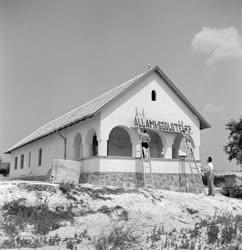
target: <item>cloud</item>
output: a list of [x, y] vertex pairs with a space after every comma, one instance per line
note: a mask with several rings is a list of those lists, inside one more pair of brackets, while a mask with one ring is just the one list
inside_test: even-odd
[[224, 106], [222, 105], [215, 105], [211, 103], [208, 103], [204, 106], [203, 111], [205, 113], [213, 113], [217, 114], [223, 112], [224, 108]]
[[220, 29], [205, 27], [199, 32], [195, 35], [192, 41], [191, 45], [194, 52], [207, 55], [208, 57], [206, 61], [207, 65], [211, 65], [219, 61], [230, 59], [237, 59], [242, 60], [242, 37], [234, 26], [229, 27]]

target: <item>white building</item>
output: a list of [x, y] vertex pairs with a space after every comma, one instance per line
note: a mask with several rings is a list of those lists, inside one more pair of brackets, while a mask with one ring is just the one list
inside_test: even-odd
[[[138, 186], [141, 176], [140, 142], [136, 127], [138, 123], [147, 127], [147, 131], [151, 137], [151, 146], [152, 168], [156, 187], [174, 189], [177, 185], [180, 167], [179, 154], [183, 154], [182, 145], [182, 137], [179, 131], [185, 127], [191, 130], [191, 134], [196, 160], [199, 161], [200, 136], [200, 130], [211, 127], [207, 122], [161, 70], [157, 65], [132, 79], [106, 92], [100, 96], [56, 119], [46, 124], [6, 151], [11, 155], [10, 178], [26, 178], [48, 180], [54, 159], [66, 159], [66, 165], [71, 164], [80, 170], [80, 182], [89, 182], [110, 185]], [[145, 113], [145, 119], [136, 118], [136, 111]]]

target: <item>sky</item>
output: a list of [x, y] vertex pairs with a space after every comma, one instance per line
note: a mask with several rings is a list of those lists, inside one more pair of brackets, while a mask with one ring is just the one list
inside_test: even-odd
[[235, 163], [230, 163], [222, 149], [227, 141], [228, 133], [225, 129], [225, 123], [232, 119], [240, 119], [242, 110], [242, 0], [204, 0], [200, 1], [188, 0], [180, 1], [130, 0], [90, 0], [86, 1], [64, 0], [0, 0], [0, 152], [2, 152], [47, 122], [63, 114], [142, 72], [150, 65], [159, 65], [168, 76], [212, 126], [212, 129], [201, 130], [201, 156], [202, 164], [206, 164], [206, 159], [209, 155], [213, 156], [215, 168], [232, 170], [236, 169]]

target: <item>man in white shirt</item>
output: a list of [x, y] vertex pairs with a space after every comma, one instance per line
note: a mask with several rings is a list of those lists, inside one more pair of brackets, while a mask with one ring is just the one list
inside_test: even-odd
[[206, 170], [206, 174], [208, 183], [208, 195], [214, 196], [215, 195], [214, 190], [214, 179], [213, 170], [214, 168], [212, 162], [212, 158], [210, 157], [208, 157], [208, 161], [207, 159], [208, 165], [202, 169]]

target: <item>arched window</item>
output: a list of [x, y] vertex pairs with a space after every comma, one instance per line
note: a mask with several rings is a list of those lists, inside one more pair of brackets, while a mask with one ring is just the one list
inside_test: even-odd
[[154, 90], [152, 90], [151, 95], [151, 99], [152, 101], [156, 101], [156, 91]]
[[[172, 158], [174, 159], [178, 159], [180, 157], [185, 156], [187, 155], [187, 151], [185, 142], [183, 136], [181, 134], [177, 134], [179, 135], [176, 135], [173, 145], [172, 150]], [[194, 150], [195, 147], [194, 142], [192, 138], [193, 137], [190, 137], [191, 143], [191, 145]]]
[[108, 155], [111, 156], [127, 156], [131, 157], [132, 155], [132, 145], [130, 139], [130, 137], [128, 133], [124, 128], [120, 127], [114, 127], [111, 131], [109, 135], [108, 144]]
[[160, 136], [155, 132], [151, 130], [147, 132], [149, 133], [147, 134], [149, 134], [151, 139], [150, 144], [150, 154], [151, 158], [163, 158], [163, 144]]

